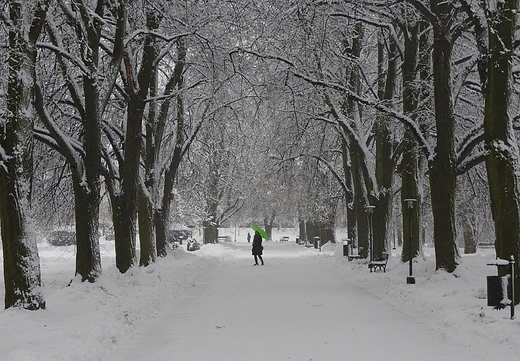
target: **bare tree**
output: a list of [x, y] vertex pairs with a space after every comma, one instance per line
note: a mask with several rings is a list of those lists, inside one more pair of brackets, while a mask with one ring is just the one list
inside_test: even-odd
[[0, 150], [2, 167], [0, 167], [0, 211], [1, 233], [4, 262], [5, 308], [16, 307], [32, 310], [45, 309], [45, 303], [41, 290], [41, 275], [36, 236], [31, 223], [31, 185], [33, 173], [33, 129], [36, 113], [34, 106], [35, 68], [37, 53], [36, 43], [40, 35], [48, 9], [48, 1], [26, 2], [8, 1], [8, 14], [2, 14], [1, 17], [8, 31], [8, 72], [6, 104], [6, 111], [2, 116], [0, 131]]
[[[162, 15], [151, 8], [145, 7], [143, 13], [139, 10], [132, 14], [135, 18], [144, 17], [143, 29], [129, 29], [134, 33], [143, 31], [142, 47], [129, 44], [125, 47], [124, 68], [122, 75], [123, 87], [122, 91], [126, 104], [125, 112], [126, 118], [122, 127], [115, 132], [119, 137], [113, 135], [113, 128], [106, 127], [106, 133], [111, 142], [111, 147], [117, 155], [114, 162], [111, 157], [106, 157], [108, 171], [105, 178], [111, 199], [115, 237], [116, 259], [116, 266], [123, 274], [137, 263], [136, 245], [137, 241], [138, 200], [141, 184], [140, 173], [143, 125], [145, 111], [151, 82], [154, 72], [154, 68], [158, 55], [158, 50], [153, 33], [158, 29]], [[155, 245], [151, 245], [150, 238], [143, 238], [141, 264], [146, 266], [155, 259]], [[134, 26], [141, 24], [135, 20]], [[151, 212], [146, 213], [151, 219]], [[137, 53], [141, 54], [139, 59]]]
[[[82, 279], [94, 282], [101, 274], [101, 263], [99, 247], [99, 213], [102, 166], [101, 161], [102, 153], [101, 136], [102, 118], [116, 81], [123, 55], [123, 43], [126, 21], [126, 2], [115, 4], [98, 1], [92, 9], [81, 1], [58, 1], [53, 8], [53, 17], [46, 22], [48, 41], [39, 46], [48, 50], [54, 57], [68, 97], [68, 101], [54, 102], [42, 84], [37, 87], [36, 102], [40, 119], [48, 130], [48, 134], [43, 135], [39, 138], [57, 149], [66, 159], [72, 172], [75, 206], [75, 220], [77, 249], [76, 264], [76, 274], [81, 275]], [[109, 54], [109, 62], [102, 64], [102, 55], [106, 50]], [[101, 40], [106, 36], [111, 39], [109, 47]], [[78, 121], [78, 126], [74, 127], [69, 124], [71, 120]], [[61, 127], [59, 121], [67, 117]], [[102, 21], [108, 17], [111, 21]], [[113, 26], [105, 28], [109, 23]]]

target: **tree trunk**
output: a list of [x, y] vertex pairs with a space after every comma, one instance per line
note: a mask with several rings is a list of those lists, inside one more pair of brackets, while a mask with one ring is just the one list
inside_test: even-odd
[[518, 0], [507, 0], [498, 5], [497, 9], [488, 13], [489, 38], [488, 79], [485, 90], [485, 115], [484, 122], [485, 144], [489, 152], [486, 161], [491, 202], [492, 215], [495, 223], [495, 245], [497, 257], [504, 259], [514, 256], [516, 261], [515, 278], [515, 302], [520, 302], [520, 209], [518, 176], [519, 168], [518, 160], [520, 155], [513, 130], [513, 123], [509, 115], [512, 77], [511, 70], [511, 65], [514, 49], [513, 44], [518, 4]]
[[[169, 229], [169, 222], [171, 210], [171, 203], [173, 199], [172, 193], [174, 183], [184, 152], [183, 148], [186, 140], [184, 125], [184, 106], [183, 95], [179, 94], [176, 98], [176, 141], [171, 162], [164, 176], [164, 182], [163, 193], [160, 212], [156, 213], [160, 216], [156, 219], [162, 223], [156, 231], [157, 252], [159, 256], [164, 257], [166, 254], [166, 234]], [[177, 40], [177, 62], [175, 66], [172, 81], [173, 86], [180, 92], [184, 85], [184, 80], [183, 75], [187, 50], [185, 40], [181, 38]]]
[[345, 196], [346, 207], [347, 227], [347, 237], [353, 244], [357, 244], [357, 225], [356, 214], [354, 210], [354, 196], [352, 180], [352, 169], [346, 140], [342, 137], [342, 160], [344, 177], [346, 186], [348, 190], [349, 190]]
[[129, 269], [137, 263], [137, 260], [135, 244], [135, 238], [131, 241], [129, 233], [133, 227], [135, 230], [135, 222], [132, 228], [125, 223], [132, 219], [132, 217], [125, 213], [126, 211], [123, 197], [117, 195], [111, 197], [113, 226], [114, 230], [115, 242], [116, 266], [121, 273], [125, 273]]
[[476, 233], [471, 221], [470, 217], [469, 212], [465, 212], [463, 216], [462, 223], [463, 230], [464, 248], [464, 254], [475, 254], [477, 249]]
[[215, 217], [217, 216], [213, 216], [203, 222], [203, 243], [206, 244], [216, 244], [218, 241], [218, 226], [216, 222], [215, 221]]
[[[4, 263], [5, 308], [16, 307], [31, 310], [45, 309], [45, 303], [41, 290], [41, 272], [36, 237], [32, 230], [30, 213], [32, 173], [33, 169], [33, 126], [36, 113], [33, 103], [34, 95], [36, 52], [35, 44], [40, 33], [47, 9], [45, 5], [39, 2], [30, 11], [34, 11], [34, 21], [32, 25], [24, 22], [29, 17], [21, 3], [9, 2], [10, 25], [8, 39], [8, 63], [9, 67], [6, 103], [7, 107], [5, 123], [0, 130], [0, 146], [3, 152], [2, 159], [3, 165], [0, 169], [0, 216]], [[25, 39], [26, 27], [30, 27], [29, 38]]]
[[[152, 103], [148, 105], [147, 119], [145, 122], [145, 142], [142, 156], [144, 169], [143, 174], [144, 181], [139, 185], [139, 199], [138, 218], [141, 253], [139, 262], [140, 266], [146, 266], [156, 261], [157, 257], [157, 245], [156, 236], [157, 232], [156, 227], [157, 222], [154, 199], [156, 198], [158, 182], [156, 178], [156, 169], [158, 160], [156, 156], [156, 148], [161, 146], [156, 144], [155, 139], [157, 130], [156, 105]], [[150, 88], [149, 92], [151, 98], [157, 96], [157, 66], [150, 75]]]
[[[85, 152], [84, 159], [78, 160], [77, 154], [68, 154], [67, 158], [73, 174], [73, 185], [75, 201], [76, 237], [77, 248], [76, 261], [76, 275], [80, 275], [83, 281], [93, 282], [101, 275], [101, 263], [99, 245], [99, 217], [101, 165], [101, 122], [99, 80], [98, 74], [99, 48], [102, 23], [92, 14], [88, 14], [87, 9], [83, 9], [81, 20], [85, 26], [83, 36], [81, 57], [88, 71], [83, 77], [84, 106], [78, 101], [77, 109], [82, 114], [84, 127], [82, 143]], [[94, 11], [99, 15], [104, 11], [101, 6]], [[81, 26], [80, 19], [77, 26]], [[71, 94], [73, 98], [77, 94]]]
[[313, 244], [313, 240], [316, 235], [316, 228], [313, 221], [306, 221], [305, 228], [306, 237], [307, 237], [305, 241], [307, 245], [308, 244]]
[[157, 256], [160, 257], [165, 257], [167, 254], [167, 242], [168, 238], [167, 231], [165, 227], [165, 223], [162, 220], [162, 214], [161, 210], [155, 210], [154, 216], [154, 220], [156, 236], [156, 240]]
[[[136, 79], [134, 79], [133, 71], [128, 59], [125, 58], [127, 90], [129, 94], [129, 101], [127, 105], [127, 113], [124, 149], [124, 164], [120, 165], [122, 177], [121, 191], [118, 196], [119, 200], [118, 208], [119, 214], [119, 238], [116, 232], [116, 265], [122, 274], [137, 263], [136, 249], [137, 237], [137, 219], [139, 204], [140, 170], [143, 120], [147, 97], [149, 90], [155, 61], [157, 56], [157, 52], [154, 45], [154, 36], [146, 35], [144, 42], [141, 63]], [[152, 13], [147, 11], [146, 16], [147, 27], [151, 32], [158, 28], [158, 18]], [[143, 216], [151, 216], [145, 205]], [[151, 217], [147, 225], [152, 224]], [[144, 263], [150, 262], [149, 257]], [[117, 254], [118, 250], [122, 254]]]
[[[456, 167], [456, 157], [454, 147], [454, 128], [455, 120], [452, 101], [451, 78], [451, 67], [452, 45], [451, 41], [443, 31], [447, 31], [444, 26], [434, 27], [433, 64], [434, 94], [437, 143], [436, 144], [436, 152], [430, 165], [429, 174], [434, 222], [434, 236], [436, 260], [436, 268], [452, 272], [456, 269], [459, 256], [456, 244], [455, 215]], [[442, 0], [436, 0], [431, 2], [432, 11], [441, 19], [448, 19], [451, 7]]]
[[276, 211], [272, 211], [271, 215], [268, 217], [264, 217], [264, 229], [266, 232], [270, 240], [272, 240], [272, 231], [274, 222], [276, 215]]
[[[356, 233], [360, 256], [364, 257], [368, 257], [370, 244], [369, 237], [369, 226], [367, 210], [366, 206], [375, 205], [374, 199], [371, 204], [368, 198], [367, 183], [369, 180], [364, 178], [364, 170], [367, 165], [362, 162], [365, 157], [362, 150], [353, 135], [348, 132], [343, 127], [344, 139], [347, 140], [350, 160], [352, 177], [352, 187], [354, 195], [353, 204], [353, 210], [355, 214], [356, 222]], [[360, 22], [356, 24], [356, 34], [352, 41], [352, 47], [351, 56], [356, 59], [360, 57], [364, 35], [364, 25]], [[362, 114], [359, 105], [353, 99], [347, 98], [347, 112], [353, 121], [353, 127], [361, 123]], [[359, 70], [356, 65], [354, 68], [347, 69], [346, 79], [352, 89], [356, 92], [360, 92], [361, 84]]]
[[305, 222], [301, 217], [299, 220], [299, 239], [300, 243], [304, 243], [306, 239], [306, 233]]
[[[390, 126], [391, 122], [388, 116], [379, 113], [375, 124], [376, 142], [376, 177], [378, 192], [378, 198], [374, 208], [373, 223], [373, 253], [377, 259], [387, 249], [388, 230], [392, 212], [393, 198], [394, 165], [393, 154], [393, 139]], [[384, 50], [382, 39], [380, 39], [378, 48], [379, 60], [379, 71], [381, 82], [379, 86], [378, 94], [381, 99], [391, 102], [394, 98], [396, 78], [396, 66], [397, 50], [394, 41], [390, 41], [390, 46], [388, 54], [386, 78], [383, 76]]]
[[140, 241], [140, 257], [139, 266], [147, 266], [155, 262], [157, 257], [157, 253], [155, 236], [154, 217], [153, 203], [150, 199], [150, 195], [144, 185], [139, 186], [138, 203], [139, 201], [138, 212], [139, 235]]
[[220, 198], [218, 186], [220, 177], [219, 175], [218, 162], [216, 152], [215, 150], [213, 153], [209, 152], [208, 163], [208, 179], [206, 179], [207, 189], [206, 198], [206, 209], [205, 220], [203, 221], [204, 231], [204, 243], [216, 243], [218, 239], [218, 223], [217, 214]]
[[353, 175], [354, 203], [354, 211], [356, 215], [357, 227], [357, 238], [360, 255], [364, 258], [368, 257], [370, 249], [369, 216], [366, 206], [369, 205], [368, 202], [365, 185], [361, 169], [359, 168], [365, 166], [359, 163], [360, 156], [351, 150], [352, 167]]
[[[420, 225], [421, 203], [419, 188], [419, 178], [418, 145], [415, 136], [411, 130], [407, 128], [404, 133], [403, 146], [403, 154], [401, 166], [401, 176], [402, 182], [401, 197], [401, 201], [403, 232], [403, 244], [401, 260], [405, 263], [414, 258], [420, 253]], [[408, 32], [408, 36], [405, 36], [405, 50], [404, 59], [402, 64], [403, 82], [403, 113], [413, 118], [417, 118], [414, 113], [417, 109], [418, 101], [418, 93], [414, 90], [416, 87], [415, 81], [417, 78], [417, 58], [419, 25], [415, 24]], [[407, 199], [414, 199], [413, 208], [409, 210]]]
[[117, 197], [117, 207], [118, 215], [113, 217], [118, 219], [114, 224], [115, 234], [116, 262], [116, 266], [122, 274], [129, 270], [128, 269], [137, 264], [136, 246], [137, 238], [137, 221], [138, 199], [139, 173], [139, 167], [141, 148], [142, 117], [144, 110], [144, 99], [134, 96], [128, 104], [128, 117], [127, 115], [124, 155], [124, 169], [121, 186], [122, 190]]
[[101, 274], [101, 262], [99, 244], [99, 209], [101, 200], [100, 191], [101, 165], [101, 123], [99, 107], [100, 99], [96, 73], [93, 69], [90, 77], [84, 76], [85, 116], [84, 128], [85, 127], [83, 146], [85, 150], [84, 171], [72, 164], [73, 184], [75, 203], [76, 237], [77, 250], [76, 261], [76, 274], [81, 276], [83, 281], [94, 282]]
[[83, 281], [95, 282], [102, 272], [99, 242], [99, 189], [88, 188], [78, 180], [73, 180], [75, 207], [75, 217], [76, 245], [77, 249], [76, 260], [76, 275], [80, 275]]

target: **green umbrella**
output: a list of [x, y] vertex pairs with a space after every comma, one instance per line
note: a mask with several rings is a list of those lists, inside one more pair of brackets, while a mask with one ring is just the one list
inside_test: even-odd
[[253, 230], [259, 233], [261, 237], [267, 240], [269, 239], [268, 235], [267, 234], [262, 228], [258, 227], [252, 227]]

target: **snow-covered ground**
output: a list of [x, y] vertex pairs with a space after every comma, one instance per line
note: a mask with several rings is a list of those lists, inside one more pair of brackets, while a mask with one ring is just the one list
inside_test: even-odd
[[[289, 242], [264, 242], [266, 266], [254, 267], [249, 245], [242, 233], [236, 242], [207, 245], [192, 253], [180, 248], [148, 268], [135, 268], [123, 276], [115, 269], [113, 243], [102, 242], [104, 274], [96, 284], [83, 283], [73, 278], [75, 257], [74, 248], [54, 247], [44, 243], [39, 245], [47, 310], [34, 312], [11, 309], [0, 311], [0, 360], [4, 361], [84, 361], [241, 360], [376, 360], [515, 360], [520, 353], [520, 318], [509, 320], [510, 309], [496, 311], [486, 305], [486, 276], [496, 274], [496, 268], [485, 265], [495, 259], [491, 249], [464, 257], [456, 273], [435, 272], [431, 249], [425, 249], [425, 258], [414, 265], [415, 285], [407, 285], [408, 265], [399, 263], [398, 250], [394, 250], [386, 272], [370, 273], [364, 261], [348, 262], [342, 255], [342, 245], [325, 245], [321, 252], [295, 244], [293, 236]], [[3, 274], [0, 295], [3, 300]]]

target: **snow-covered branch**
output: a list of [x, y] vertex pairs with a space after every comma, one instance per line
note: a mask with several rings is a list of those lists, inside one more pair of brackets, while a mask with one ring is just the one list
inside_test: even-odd
[[74, 64], [77, 68], [79, 68], [84, 75], [88, 75], [90, 73], [84, 64], [84, 63], [74, 56], [62, 48], [49, 43], [37, 42], [37, 46], [41, 48], [50, 50], [55, 53], [59, 55], [59, 56], [68, 60]]
[[257, 52], [240, 48], [234, 51], [229, 55], [239, 52], [244, 52], [265, 59], [280, 61], [289, 66], [288, 71], [294, 76], [314, 86], [332, 90], [340, 92], [346, 95], [361, 104], [373, 107], [373, 108], [394, 118], [402, 123], [410, 129], [411, 129], [419, 143], [420, 148], [422, 148], [428, 160], [432, 159], [434, 153], [418, 125], [413, 119], [385, 105], [386, 102], [371, 98], [361, 96], [342, 84], [330, 81], [313, 78], [296, 70], [296, 68], [293, 62], [280, 56], [267, 54], [261, 54]]
[[489, 152], [483, 150], [477, 153], [476, 152], [473, 156], [463, 159], [457, 166], [457, 175], [461, 175], [465, 173], [472, 168], [481, 163], [484, 161], [486, 157]]
[[414, 6], [420, 13], [428, 19], [434, 28], [439, 29], [441, 25], [438, 18], [428, 7], [423, 1], [419, 0], [404, 0]]
[[177, 91], [173, 91], [167, 94], [155, 96], [156, 97], [151, 97], [146, 99], [145, 102], [167, 101], [181, 94], [186, 91], [194, 88], [198, 86], [206, 83], [206, 81], [204, 80], [200, 80], [196, 82]]
[[72, 169], [77, 169], [78, 175], [80, 176], [84, 176], [84, 162], [80, 155], [77, 151], [75, 146], [78, 143], [73, 144], [70, 137], [69, 137], [64, 133], [62, 131], [52, 118], [46, 109], [43, 96], [40, 85], [36, 83], [35, 86], [35, 106], [40, 119], [44, 123], [50, 134], [54, 139], [61, 150], [61, 152], [70, 164]]
[[[50, 132], [46, 129], [35, 127], [33, 130], [34, 138], [43, 143], [47, 145], [59, 153], [65, 156], [62, 149], [56, 141], [52, 136]], [[84, 157], [85, 153], [81, 143], [75, 139], [71, 137], [67, 137], [70, 143], [74, 149], [80, 156]]]
[[386, 106], [384, 102], [377, 99], [372, 99], [361, 96], [341, 84], [315, 79], [303, 74], [293, 71], [292, 74], [296, 77], [301, 79], [315, 86], [322, 87], [342, 92], [361, 104], [373, 107], [373, 108], [386, 114], [400, 121], [412, 130], [425, 154], [429, 161], [433, 155], [433, 152], [429, 144], [419, 128], [418, 124], [409, 117], [393, 109]]
[[327, 14], [332, 17], [344, 17], [352, 20], [356, 20], [379, 28], [387, 29], [394, 41], [398, 50], [400, 56], [403, 57], [404, 51], [401, 46], [400, 40], [395, 30], [395, 27], [390, 23], [377, 21], [366, 17], [361, 17], [356, 15], [352, 13], [335, 12]]
[[139, 36], [145, 36], [150, 35], [169, 43], [184, 37], [194, 35], [194, 32], [187, 32], [171, 36], [167, 36], [157, 31], [153, 31], [145, 29], [138, 29], [131, 34], [125, 39], [124, 44], [126, 48], [129, 43]]

